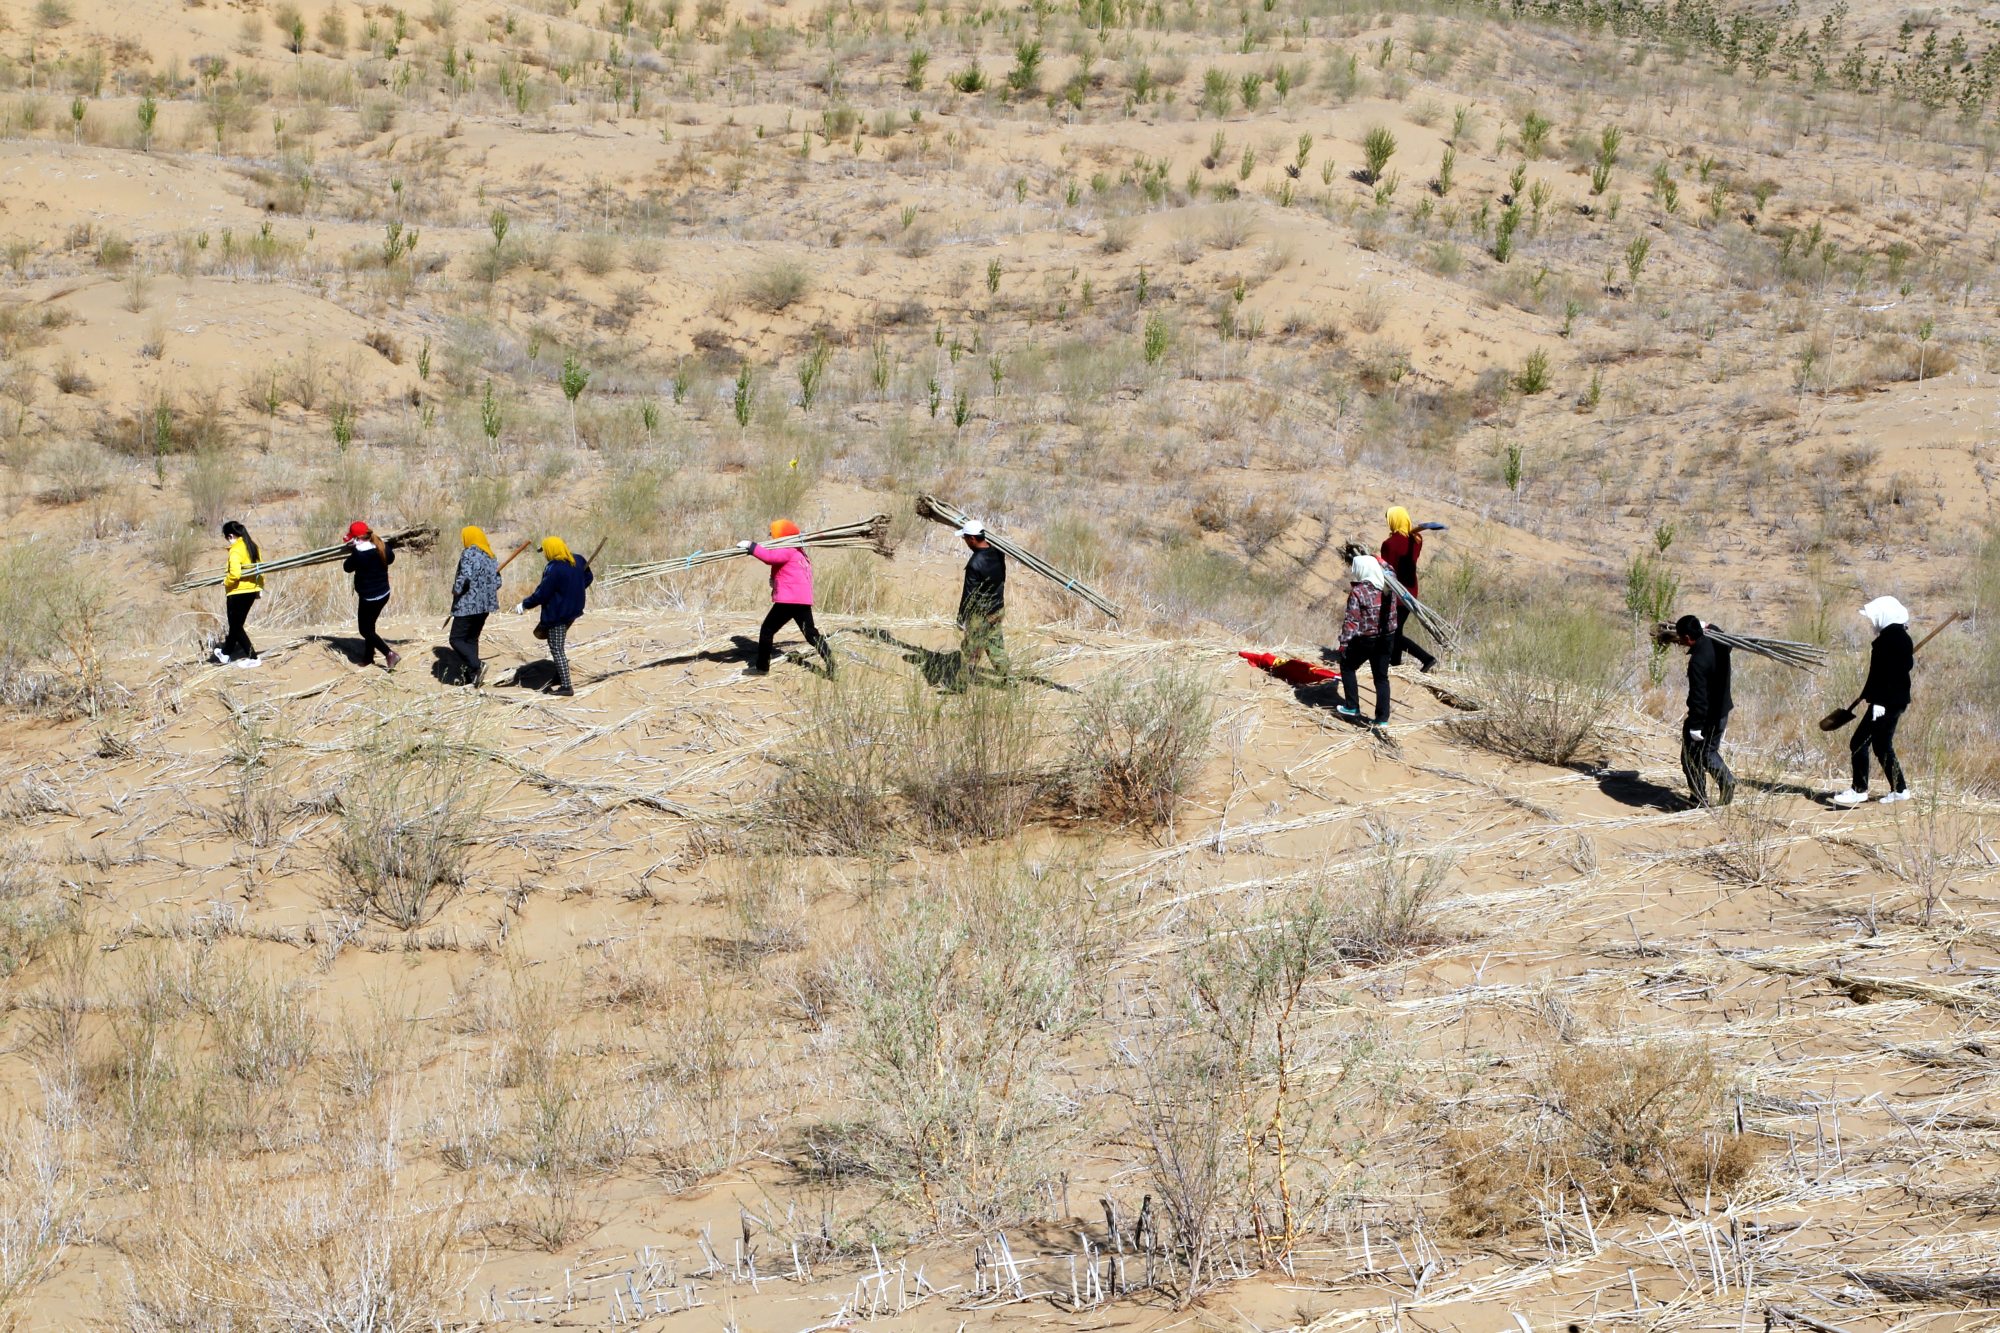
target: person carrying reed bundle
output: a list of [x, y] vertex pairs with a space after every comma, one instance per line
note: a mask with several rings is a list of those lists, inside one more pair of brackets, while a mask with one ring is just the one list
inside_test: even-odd
[[1859, 612], [1878, 631], [1871, 645], [1868, 672], [1856, 705], [1865, 704], [1850, 740], [1852, 786], [1830, 798], [1836, 806], [1855, 807], [1868, 802], [1871, 751], [1880, 765], [1891, 789], [1879, 799], [1881, 803], [1894, 803], [1910, 799], [1906, 781], [1894, 750], [1894, 737], [1897, 726], [1911, 699], [1911, 680], [1916, 649], [1908, 631], [1909, 611], [1895, 597], [1883, 596], [1870, 601]]
[[962, 634], [958, 676], [952, 688], [961, 693], [969, 687], [978, 666], [989, 661], [1003, 682], [1011, 674], [1004, 637], [1005, 591], [1007, 569], [1005, 555], [989, 541], [982, 520], [967, 518], [956, 531], [971, 552], [964, 574], [956, 623]]
[[549, 692], [561, 697], [573, 697], [574, 691], [566, 649], [567, 633], [586, 608], [586, 591], [595, 579], [587, 557], [572, 553], [561, 537], [545, 536], [540, 547], [547, 563], [538, 588], [514, 608], [517, 615], [539, 607], [541, 614], [534, 636], [548, 642], [559, 683]]
[[[786, 623], [795, 623], [808, 642], [820, 652], [829, 680], [836, 674], [835, 660], [829, 640], [817, 628], [813, 614], [813, 571], [811, 562], [803, 548], [768, 546], [752, 541], [739, 542], [737, 547], [769, 567], [772, 604], [760, 628], [759, 639], [752, 664], [745, 668], [745, 675], [760, 676], [768, 674], [776, 634]], [[787, 519], [772, 520], [768, 532], [773, 541], [802, 536], [799, 526]]]
[[263, 579], [254, 569], [260, 558], [259, 548], [240, 521], [230, 520], [224, 523], [221, 530], [227, 544], [226, 571], [223, 580], [227, 629], [223, 641], [212, 651], [217, 664], [254, 668], [262, 663], [246, 632], [247, 616], [263, 590]]
[[372, 664], [377, 650], [382, 654], [387, 668], [392, 670], [400, 663], [400, 657], [378, 633], [376, 625], [392, 594], [388, 569], [395, 561], [395, 550], [378, 536], [365, 521], [356, 519], [348, 528], [346, 539], [348, 553], [343, 563], [343, 570], [352, 575], [357, 604], [357, 627], [366, 654], [364, 665]]
[[[1444, 531], [1444, 525], [1435, 523], [1414, 525], [1407, 508], [1393, 505], [1386, 513], [1390, 534], [1380, 547], [1379, 562], [1388, 569], [1412, 598], [1419, 597], [1418, 562], [1423, 550], [1423, 531]], [[1396, 608], [1396, 628], [1390, 656], [1390, 666], [1400, 666], [1406, 652], [1420, 663], [1420, 672], [1429, 673], [1435, 667], [1437, 658], [1407, 636], [1407, 617], [1398, 598]]]
[[475, 688], [483, 684], [486, 667], [480, 656], [480, 640], [488, 615], [498, 611], [501, 582], [499, 563], [482, 528], [468, 524], [461, 531], [462, 548], [452, 587], [450, 647], [462, 666], [461, 683]]
[[1370, 667], [1375, 695], [1375, 707], [1372, 725], [1378, 731], [1385, 728], [1392, 712], [1389, 669], [1397, 612], [1387, 591], [1388, 581], [1381, 563], [1374, 557], [1357, 553], [1350, 562], [1351, 582], [1339, 638], [1342, 701], [1334, 709], [1340, 717], [1360, 720], [1357, 673], [1364, 662]]
[[1731, 648], [1712, 635], [1697, 616], [1684, 615], [1674, 623], [1675, 638], [1688, 652], [1687, 714], [1682, 727], [1681, 762], [1695, 805], [1710, 806], [1706, 778], [1712, 773], [1717, 782], [1717, 804], [1728, 805], [1733, 799], [1736, 781], [1721, 755], [1721, 745], [1733, 704], [1731, 685]]

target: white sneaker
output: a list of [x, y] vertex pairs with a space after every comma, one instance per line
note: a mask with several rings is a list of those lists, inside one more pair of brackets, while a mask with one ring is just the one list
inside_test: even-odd
[[1885, 804], [1906, 801], [1911, 799], [1911, 793], [1906, 790], [1890, 792], [1880, 798], [1878, 803]]
[[212, 650], [212, 657], [217, 664], [224, 665], [228, 665], [232, 660], [230, 656], [225, 653], [219, 647]]
[[240, 668], [249, 669], [261, 666], [261, 658], [255, 656], [236, 660], [234, 664]]
[[1869, 798], [1865, 791], [1858, 791], [1849, 789], [1834, 795], [1831, 799], [1835, 805], [1847, 808], [1857, 807], [1867, 802]]

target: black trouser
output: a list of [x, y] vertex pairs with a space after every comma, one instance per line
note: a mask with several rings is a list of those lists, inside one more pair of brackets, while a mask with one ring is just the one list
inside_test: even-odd
[[1358, 711], [1357, 670], [1365, 662], [1371, 669], [1376, 700], [1374, 720], [1378, 725], [1388, 723], [1391, 706], [1389, 668], [1392, 642], [1387, 634], [1354, 638], [1341, 651], [1339, 656], [1343, 702], [1349, 710]]
[[254, 591], [226, 595], [227, 631], [220, 650], [234, 661], [258, 656], [245, 630], [247, 616], [260, 594]]
[[818, 649], [824, 661], [828, 676], [834, 675], [835, 665], [830, 643], [817, 629], [811, 604], [774, 602], [762, 624], [754, 665], [756, 671], [768, 670], [776, 633], [788, 622], [796, 623], [808, 642]]
[[1853, 791], [1866, 792], [1870, 779], [1870, 750], [1879, 762], [1892, 792], [1900, 792], [1906, 789], [1905, 779], [1893, 747], [1894, 734], [1903, 710], [1891, 709], [1878, 719], [1874, 717], [1872, 704], [1866, 710], [1850, 741], [1853, 770]]
[[[1706, 807], [1709, 803], [1706, 778], [1711, 774], [1715, 776], [1719, 804], [1729, 804], [1733, 797], [1735, 778], [1719, 752], [1729, 715], [1725, 713], [1708, 724], [1697, 726], [1692, 719], [1684, 721], [1681, 756], [1683, 770], [1695, 803]], [[1703, 733], [1698, 741], [1692, 733], [1697, 730]]]
[[390, 599], [386, 596], [372, 601], [359, 601], [357, 609], [357, 627], [368, 656], [366, 660], [372, 663], [374, 653], [378, 651], [383, 654], [385, 661], [394, 654], [389, 645], [377, 632], [377, 624]]
[[449, 645], [462, 662], [465, 673], [464, 683], [470, 684], [476, 677], [482, 664], [479, 652], [480, 640], [487, 617], [486, 613], [470, 615], [457, 615], [453, 617]]
[[1428, 671], [1435, 663], [1435, 657], [1409, 637], [1403, 630], [1399, 629], [1395, 639], [1391, 655], [1391, 665], [1400, 665], [1406, 652], [1417, 661], [1421, 669]]

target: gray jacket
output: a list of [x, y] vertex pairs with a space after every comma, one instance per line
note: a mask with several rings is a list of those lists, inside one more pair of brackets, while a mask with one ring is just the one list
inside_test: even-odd
[[453, 584], [451, 613], [455, 616], [490, 614], [498, 611], [501, 580], [497, 562], [493, 556], [475, 547], [467, 547], [461, 553]]

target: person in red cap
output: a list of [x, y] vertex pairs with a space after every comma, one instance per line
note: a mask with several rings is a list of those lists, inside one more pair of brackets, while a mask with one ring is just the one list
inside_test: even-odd
[[[776, 633], [788, 622], [795, 622], [809, 643], [819, 650], [829, 679], [835, 675], [835, 662], [828, 639], [817, 629], [813, 615], [813, 580], [811, 563], [805, 551], [796, 547], [773, 547], [746, 540], [737, 546], [770, 567], [773, 605], [762, 623], [756, 655], [746, 674], [767, 675]], [[800, 536], [800, 528], [788, 519], [777, 519], [769, 525], [772, 540]]]
[[352, 576], [357, 603], [357, 627], [363, 641], [368, 663], [372, 664], [376, 651], [381, 653], [388, 668], [394, 670], [401, 658], [377, 632], [377, 624], [391, 594], [388, 566], [394, 563], [395, 552], [374, 533], [366, 522], [356, 519], [347, 530], [346, 543], [350, 549], [342, 568]]

